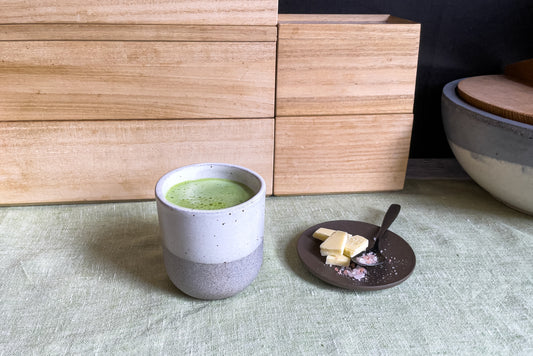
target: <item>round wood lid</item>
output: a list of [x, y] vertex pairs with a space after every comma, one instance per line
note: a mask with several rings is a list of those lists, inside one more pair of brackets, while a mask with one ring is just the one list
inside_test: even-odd
[[480, 109], [505, 118], [533, 125], [533, 87], [523, 83], [514, 80], [504, 75], [486, 75], [463, 79], [458, 83], [457, 90], [459, 97], [466, 102]]

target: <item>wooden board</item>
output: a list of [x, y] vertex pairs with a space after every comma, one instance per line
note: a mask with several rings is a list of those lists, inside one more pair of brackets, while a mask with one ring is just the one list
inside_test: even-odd
[[221, 25], [276, 25], [277, 21], [278, 5], [278, 0], [243, 0], [239, 1], [231, 0], [169, 0], [71, 0], [67, 1], [53, 0], [2, 0], [0, 4], [0, 23], [103, 23], [126, 24], [191, 24], [204, 25], [208, 24]]
[[488, 75], [482, 76], [472, 77], [461, 80], [458, 84], [457, 89], [458, 95], [467, 103], [480, 109], [505, 118], [533, 125], [533, 87], [523, 83], [510, 79], [503, 75]]
[[222, 42], [277, 42], [277, 26], [231, 26], [195, 25], [176, 25], [140, 24], [136, 25], [96, 24], [5, 24], [0, 26], [0, 41], [126, 41], [199, 41]]
[[381, 24], [379, 25], [388, 24], [416, 24], [415, 22], [386, 14], [279, 14], [278, 21], [281, 24]]
[[[98, 38], [100, 40], [49, 40], [60, 33], [61, 26], [50, 29], [39, 35], [35, 28], [27, 28], [24, 36], [39, 36], [42, 40], [0, 41], [0, 121], [33, 120], [77, 120], [134, 119], [274, 117], [276, 50], [275, 31], [255, 33], [256, 37], [270, 42], [234, 42], [236, 28], [224, 29], [217, 39], [225, 37], [228, 42], [198, 41], [181, 41], [182, 36], [190, 38], [180, 26], [181, 36], [170, 28], [149, 28], [143, 34], [140, 28], [127, 35], [128, 29], [117, 27], [117, 33], [106, 27], [102, 29], [83, 27], [81, 31], [70, 31], [70, 36]], [[12, 37], [16, 28], [3, 29], [3, 37]], [[145, 39], [155, 37], [157, 31], [162, 32], [163, 40], [149, 41]], [[214, 35], [215, 29], [206, 29], [203, 38], [207, 39]]]
[[382, 15], [279, 15], [278, 61], [276, 107], [276, 116], [373, 114], [380, 113], [412, 113], [413, 106], [419, 43], [420, 24]]
[[528, 85], [533, 86], [533, 59], [527, 59], [507, 65], [504, 69], [504, 74], [511, 79], [521, 82]]
[[168, 171], [187, 164], [203, 162], [224, 162], [242, 165], [254, 170], [263, 176], [267, 184], [267, 193], [271, 194], [272, 188], [274, 119], [183, 120], [71, 121], [0, 122], [0, 204], [10, 204], [145, 199], [153, 199], [155, 184], [158, 178]]
[[396, 190], [403, 189], [408, 158], [413, 116], [411, 114], [393, 114], [387, 115], [324, 116], [318, 117], [276, 117], [274, 181], [274, 195], [333, 193]]

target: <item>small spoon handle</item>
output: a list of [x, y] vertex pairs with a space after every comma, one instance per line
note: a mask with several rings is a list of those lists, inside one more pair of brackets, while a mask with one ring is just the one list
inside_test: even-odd
[[371, 248], [377, 247], [378, 245], [379, 240], [382, 236], [388, 229], [397, 217], [399, 214], [401, 207], [400, 205], [396, 204], [391, 204], [386, 213], [383, 219], [383, 221], [379, 230], [374, 239], [374, 244]]

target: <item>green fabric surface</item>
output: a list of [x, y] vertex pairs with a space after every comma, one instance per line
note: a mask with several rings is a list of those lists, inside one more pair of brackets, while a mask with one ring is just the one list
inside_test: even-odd
[[[527, 355], [533, 354], [533, 257], [533, 218], [509, 208], [497, 201], [471, 181], [434, 180], [408, 180], [404, 190], [395, 192], [279, 197], [267, 197], [264, 262], [258, 277], [247, 289], [232, 298], [216, 301], [202, 301], [185, 296], [171, 284], [164, 270], [155, 201], [140, 202], [12, 207], [0, 207], [0, 266], [2, 273], [0, 285], [0, 355], [120, 354], [229, 355]], [[403, 237], [412, 247], [417, 257], [417, 266], [410, 278], [396, 287], [374, 292], [354, 292], [333, 287], [312, 276], [298, 258], [295, 245], [299, 234], [310, 226], [329, 220], [350, 219], [379, 224], [390, 203], [400, 203], [402, 210], [390, 230]]]

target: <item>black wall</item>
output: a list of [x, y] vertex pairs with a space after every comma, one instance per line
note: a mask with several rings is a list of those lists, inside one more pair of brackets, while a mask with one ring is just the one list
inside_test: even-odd
[[442, 125], [440, 113], [440, 97], [443, 86], [453, 80], [471, 76], [501, 73], [506, 64], [533, 57], [533, 0], [362, 0], [279, 0], [279, 13], [368, 14], [388, 14], [421, 23], [421, 37], [414, 109], [414, 122], [410, 158], [442, 158], [453, 157], [446, 140]]

